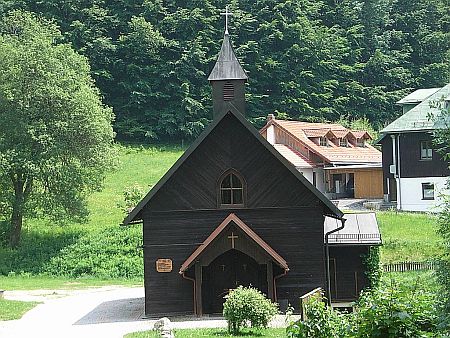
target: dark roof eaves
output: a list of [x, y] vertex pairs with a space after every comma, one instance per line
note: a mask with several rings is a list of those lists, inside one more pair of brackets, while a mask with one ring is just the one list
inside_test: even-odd
[[225, 112], [216, 117], [199, 136], [188, 148], [183, 154], [172, 166], [163, 176], [158, 182], [147, 194], [137, 205], [123, 221], [122, 225], [127, 225], [132, 222], [139, 213], [150, 200], [168, 180], [173, 174], [190, 155], [202, 142], [210, 133], [217, 125], [223, 118], [227, 113]]
[[197, 139], [174, 164], [158, 182], [138, 204], [123, 221], [122, 225], [127, 225], [133, 221], [135, 221], [135, 218], [151, 199], [191, 154], [204, 140], [227, 114], [232, 113], [244, 126], [248, 130], [262, 143], [264, 147], [270, 151], [283, 165], [317, 197], [326, 205], [331, 213], [329, 216], [335, 218], [341, 219], [344, 215], [342, 211], [337, 208], [333, 203], [316, 188], [286, 159], [265, 139], [258, 132], [245, 118], [234, 105], [228, 103], [230, 110], [226, 109], [211, 122], [209, 126], [205, 129]]

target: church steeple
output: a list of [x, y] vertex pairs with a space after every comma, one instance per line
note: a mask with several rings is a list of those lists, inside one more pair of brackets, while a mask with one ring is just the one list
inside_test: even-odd
[[219, 53], [218, 58], [214, 67], [208, 78], [212, 86], [213, 106], [213, 111], [214, 117], [223, 112], [229, 103], [233, 104], [244, 116], [245, 114], [245, 83], [248, 78], [245, 72], [239, 62], [233, 50], [228, 32], [228, 16], [231, 15], [227, 5], [226, 13], [222, 13], [226, 16], [226, 24], [224, 37], [221, 49]]

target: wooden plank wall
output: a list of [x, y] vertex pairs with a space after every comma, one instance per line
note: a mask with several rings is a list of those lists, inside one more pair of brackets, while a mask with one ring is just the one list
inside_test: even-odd
[[355, 191], [354, 189], [355, 198], [383, 198], [383, 172], [380, 168], [380, 170], [361, 170], [355, 171], [354, 176], [354, 183]]
[[[324, 204], [308, 189], [257, 140], [241, 124], [233, 115], [226, 116], [157, 193], [143, 211], [146, 301], [146, 314], [153, 316], [169, 313], [193, 313], [193, 282], [182, 278], [178, 273], [179, 267], [207, 236], [232, 212], [236, 214], [287, 261], [290, 269], [287, 275], [277, 280], [277, 294], [279, 300], [285, 300], [294, 306], [298, 306], [298, 300], [301, 295], [317, 287], [324, 287], [325, 283], [323, 244], [323, 220]], [[245, 179], [247, 188], [245, 209], [219, 209], [217, 205], [218, 180], [222, 173], [231, 168], [237, 169]], [[169, 258], [173, 260], [174, 270], [169, 273], [156, 273], [155, 262], [158, 258]], [[193, 277], [194, 273], [188, 270], [187, 277]], [[280, 269], [273, 274], [281, 273]]]
[[[365, 270], [362, 257], [361, 256], [368, 253], [368, 246], [350, 246], [346, 247], [330, 247], [330, 258], [335, 261], [335, 275], [330, 276], [332, 283], [332, 293], [333, 301], [338, 300], [346, 301], [351, 300], [355, 300], [363, 288], [368, 286], [369, 282], [364, 272]], [[333, 283], [334, 280], [336, 284]]]

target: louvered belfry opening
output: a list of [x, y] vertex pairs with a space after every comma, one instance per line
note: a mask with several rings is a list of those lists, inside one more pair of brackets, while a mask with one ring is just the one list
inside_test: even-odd
[[232, 101], [234, 98], [234, 86], [231, 82], [227, 81], [224, 85], [223, 90], [223, 97], [224, 101]]

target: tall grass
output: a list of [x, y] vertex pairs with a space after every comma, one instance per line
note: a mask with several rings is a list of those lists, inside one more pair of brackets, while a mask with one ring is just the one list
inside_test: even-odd
[[386, 212], [378, 212], [377, 217], [383, 241], [383, 245], [381, 249], [381, 259], [383, 263], [388, 263], [406, 261], [422, 261], [436, 258], [441, 252], [439, 236], [436, 234], [437, 220], [436, 216], [429, 214]]

